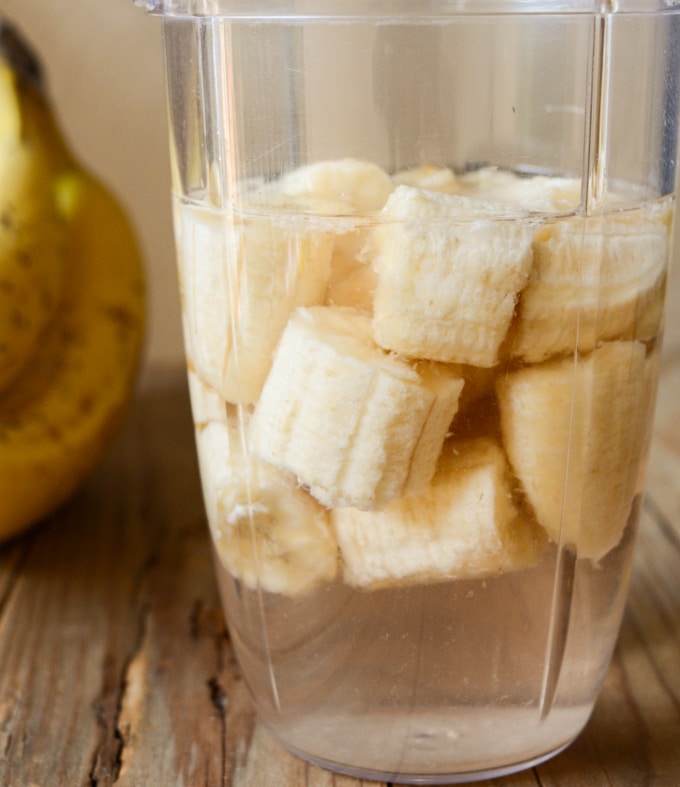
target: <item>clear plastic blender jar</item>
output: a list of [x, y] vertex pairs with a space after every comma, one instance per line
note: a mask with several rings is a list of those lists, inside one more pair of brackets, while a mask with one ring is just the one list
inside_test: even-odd
[[137, 3], [163, 16], [175, 228], [188, 375], [203, 489], [219, 587], [234, 649], [261, 719], [289, 751], [334, 770], [368, 778], [425, 784], [471, 781], [523, 769], [558, 753], [578, 735], [589, 718], [617, 638], [632, 563], [655, 396], [675, 204], [680, 46], [680, 9], [664, 0], [429, 0], [150, 0]]

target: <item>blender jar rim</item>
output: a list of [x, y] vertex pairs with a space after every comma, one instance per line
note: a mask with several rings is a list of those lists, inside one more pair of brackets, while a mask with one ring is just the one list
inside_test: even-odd
[[591, 15], [614, 14], [618, 15], [680, 12], [680, 0], [132, 0], [133, 4], [145, 9], [149, 14], [171, 17], [210, 18], [220, 17], [256, 21], [334, 20], [369, 19], [384, 23], [425, 22], [462, 16], [525, 15], [562, 15], [585, 14]]

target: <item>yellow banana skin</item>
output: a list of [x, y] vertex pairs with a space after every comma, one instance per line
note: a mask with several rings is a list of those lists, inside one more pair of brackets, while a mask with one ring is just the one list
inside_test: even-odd
[[0, 541], [6, 540], [48, 516], [78, 489], [110, 444], [121, 425], [139, 366], [145, 328], [145, 288], [143, 263], [132, 226], [115, 197], [77, 162], [60, 131], [52, 106], [45, 93], [40, 62], [17, 31], [0, 16]]
[[132, 392], [141, 352], [144, 329], [145, 299], [142, 260], [131, 226], [115, 199], [92, 177], [80, 169], [61, 176], [56, 188], [67, 227], [65, 263], [65, 289], [57, 314], [24, 371], [0, 397], [0, 540], [12, 536], [49, 514], [72, 495], [104, 453], [119, 428]]
[[57, 206], [55, 188], [58, 172], [64, 166], [65, 150], [38, 87], [14, 69], [3, 48], [0, 52], [0, 391], [6, 388], [29, 360], [46, 326], [56, 313], [64, 284], [64, 249], [66, 226]]

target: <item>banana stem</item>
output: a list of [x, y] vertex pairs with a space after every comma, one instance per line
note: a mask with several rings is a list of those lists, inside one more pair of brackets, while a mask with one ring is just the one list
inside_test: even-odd
[[21, 79], [31, 84], [44, 93], [46, 85], [46, 80], [44, 70], [37, 55], [17, 29], [7, 20], [0, 17], [0, 58], [8, 62]]

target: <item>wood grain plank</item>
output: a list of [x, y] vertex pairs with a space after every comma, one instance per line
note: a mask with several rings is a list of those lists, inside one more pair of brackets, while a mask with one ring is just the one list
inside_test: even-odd
[[11, 594], [15, 588], [21, 575], [21, 568], [26, 559], [30, 547], [26, 540], [17, 538], [10, 543], [6, 544], [0, 552], [0, 616], [2, 616], [2, 612], [6, 605]]
[[112, 783], [124, 785], [160, 784], [164, 785], [221, 784], [223, 780], [223, 710], [216, 697], [214, 687], [227, 637], [213, 579], [193, 442], [186, 389], [161, 379], [149, 384], [128, 434], [145, 477], [144, 524], [147, 530], [144, 570], [137, 589], [139, 614], [136, 646], [125, 666], [115, 726], [107, 732], [120, 740], [117, 772]]
[[[234, 772], [233, 787], [259, 787], [264, 784], [270, 787], [297, 787], [301, 785], [308, 787], [356, 787], [366, 784], [364, 781], [332, 774], [312, 765], [285, 751], [264, 728], [261, 724], [256, 724], [247, 758], [239, 768]], [[384, 782], [371, 782], [376, 787], [385, 787]]]
[[97, 530], [99, 500], [97, 506], [87, 493], [47, 524], [33, 539], [31, 552], [0, 622], [0, 660], [5, 678], [0, 689], [0, 705], [3, 709], [2, 726], [7, 736], [6, 757], [0, 765], [0, 782], [10, 784], [77, 784], [83, 764], [92, 762], [100, 745], [100, 726], [115, 705], [114, 688], [118, 680], [119, 668], [132, 641], [124, 622], [124, 613], [102, 585], [99, 579], [111, 577], [105, 562], [117, 553], [112, 549], [107, 550], [87, 533]]
[[[0, 688], [0, 726], [5, 732], [5, 755], [0, 761], [0, 785], [111, 785], [128, 771], [137, 784], [188, 784], [188, 776], [204, 771], [209, 784], [214, 772], [222, 774], [221, 725], [207, 682], [215, 669], [216, 650], [213, 635], [195, 634], [202, 609], [218, 609], [209, 564], [185, 388], [159, 380], [144, 391], [119, 442], [80, 494], [45, 525], [26, 536], [29, 552], [0, 620], [0, 662], [3, 678]], [[151, 691], [145, 680], [162, 687], [165, 693]]]

